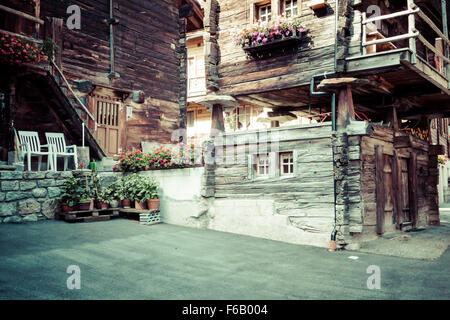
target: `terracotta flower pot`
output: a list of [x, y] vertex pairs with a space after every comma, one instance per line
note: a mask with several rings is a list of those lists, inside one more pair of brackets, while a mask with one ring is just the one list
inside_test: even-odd
[[89, 201], [91, 202], [81, 202], [79, 203], [79, 207], [80, 211], [84, 211], [93, 210], [93, 201]]
[[98, 205], [99, 205], [98, 208], [99, 209], [103, 210], [108, 209], [108, 203], [104, 202], [100, 202], [99, 200]]
[[74, 211], [74, 207], [69, 206], [67, 203], [62, 203], [61, 208], [62, 206], [62, 211], [65, 212], [69, 212]]
[[160, 199], [150, 199], [148, 200], [147, 201], [148, 209], [151, 210], [158, 210], [159, 208]]
[[135, 201], [135, 209], [140, 210], [146, 210], [146, 204], [145, 202], [141, 202]]
[[125, 208], [129, 208], [127, 209], [131, 208], [131, 200], [129, 199], [123, 199], [122, 202], [122, 207]]

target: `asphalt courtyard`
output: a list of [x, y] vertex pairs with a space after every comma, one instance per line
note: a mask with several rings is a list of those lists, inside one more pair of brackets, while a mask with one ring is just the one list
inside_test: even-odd
[[[321, 248], [294, 245], [233, 234], [194, 229], [164, 224], [149, 226], [142, 226], [133, 221], [119, 219], [106, 222], [71, 224], [59, 221], [54, 221], [15, 225], [0, 224], [0, 299], [167, 299], [171, 300], [186, 299], [200, 300], [287, 299], [450, 299], [450, 250], [445, 251], [441, 257], [432, 261], [387, 256], [368, 253], [344, 251], [331, 253]], [[66, 271], [70, 265], [79, 266], [81, 289], [68, 289], [67, 280], [72, 274]], [[380, 289], [369, 289], [367, 285], [368, 279], [372, 274], [367, 272], [370, 266], [378, 266], [380, 273]]]

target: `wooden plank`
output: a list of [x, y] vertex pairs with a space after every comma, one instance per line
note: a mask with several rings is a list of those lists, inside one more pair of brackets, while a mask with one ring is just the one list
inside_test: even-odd
[[377, 222], [376, 231], [379, 235], [383, 234], [384, 219], [385, 203], [384, 176], [384, 167], [383, 146], [375, 145], [375, 153], [376, 175], [376, 214]]
[[417, 153], [412, 152], [409, 161], [408, 175], [409, 193], [409, 201], [410, 215], [414, 228], [418, 221], [418, 200], [417, 187], [418, 189], [417, 180], [418, 182], [417, 175]]
[[401, 200], [401, 177], [400, 173], [401, 167], [400, 168], [399, 158], [396, 150], [394, 150], [394, 155], [392, 158], [392, 182], [393, 200], [394, 208], [393, 221], [396, 225], [396, 229], [400, 229], [400, 223], [401, 219], [400, 218], [402, 213]]

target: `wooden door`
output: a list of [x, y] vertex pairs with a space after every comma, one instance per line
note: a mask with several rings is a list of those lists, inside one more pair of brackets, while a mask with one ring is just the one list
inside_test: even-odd
[[125, 120], [121, 116], [121, 111], [122, 107], [120, 101], [116, 99], [101, 97], [95, 97], [94, 102], [94, 117], [96, 118], [97, 126], [95, 133], [95, 136], [99, 144], [109, 157], [121, 151], [121, 122]]
[[409, 172], [408, 159], [402, 158], [399, 159], [400, 181], [400, 191], [399, 189], [401, 195], [400, 200], [401, 206], [401, 210], [399, 218], [400, 218], [400, 223], [407, 222], [411, 222], [410, 205], [410, 200], [409, 193], [410, 195], [409, 178]]

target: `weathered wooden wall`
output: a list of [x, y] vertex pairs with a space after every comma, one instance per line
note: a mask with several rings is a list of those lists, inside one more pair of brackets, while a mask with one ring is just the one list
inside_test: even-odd
[[[215, 199], [272, 199], [275, 203], [275, 214], [286, 216], [290, 224], [308, 232], [314, 232], [331, 233], [334, 216], [333, 169], [333, 163], [331, 143], [331, 123], [324, 124], [305, 125], [301, 127], [281, 128], [230, 134], [224, 134], [225, 147], [223, 153], [224, 157], [219, 156], [215, 174]], [[290, 152], [294, 153], [294, 177], [272, 177], [260, 179], [252, 177], [251, 170], [249, 166], [249, 154], [264, 153]], [[266, 145], [265, 141], [274, 141]], [[223, 159], [223, 163], [219, 162]]]
[[64, 74], [71, 81], [82, 79], [91, 81], [95, 84], [109, 85], [119, 89], [144, 91], [147, 98], [143, 104], [136, 104], [126, 101], [129, 105], [133, 104], [133, 117], [127, 122], [126, 139], [126, 148], [139, 147], [141, 141], [169, 142], [173, 130], [178, 127], [180, 111], [179, 103], [180, 93], [180, 57], [177, 51], [179, 44], [179, 24], [178, 9], [174, 1], [169, 0], [147, 1], [138, 0], [122, 1], [114, 1], [114, 15], [120, 22], [114, 26], [115, 56], [115, 71], [120, 74], [120, 79], [111, 84], [106, 76], [110, 71], [109, 26], [102, 21], [109, 17], [109, 1], [84, 1], [80, 0], [68, 1], [60, 1], [42, 0], [41, 15], [66, 19], [69, 15], [65, 13], [69, 5], [78, 5], [81, 9], [81, 30], [70, 30], [64, 25], [62, 37], [62, 63]]
[[[335, 18], [332, 12], [324, 16], [318, 17], [307, 5], [307, 1], [301, 1], [301, 20], [305, 28], [309, 30], [304, 41], [297, 50], [256, 61], [252, 58], [247, 58], [246, 54], [242, 48], [233, 43], [232, 32], [251, 25], [250, 8], [252, 1], [230, 0], [219, 0], [219, 33], [218, 42], [220, 53], [219, 75], [220, 79], [220, 91], [227, 94], [236, 95], [287, 88], [308, 84], [312, 76], [321, 73], [333, 71]], [[334, 8], [335, 0], [328, 1], [330, 8]]]
[[[395, 133], [392, 129], [374, 126], [374, 130], [371, 135], [362, 137], [361, 143], [362, 165], [362, 184], [363, 221], [365, 231], [386, 233], [395, 231], [404, 222], [412, 221], [417, 227], [426, 225], [430, 220], [431, 211], [437, 195], [435, 191], [436, 187], [432, 180], [434, 174], [432, 161], [429, 155], [429, 143], [406, 133], [400, 132]], [[377, 230], [377, 218], [381, 223]], [[409, 207], [409, 213], [403, 210]]]

